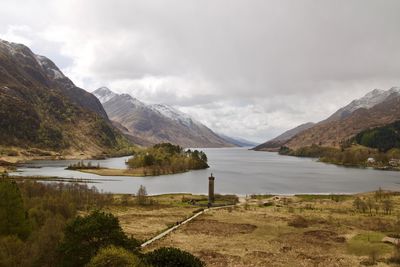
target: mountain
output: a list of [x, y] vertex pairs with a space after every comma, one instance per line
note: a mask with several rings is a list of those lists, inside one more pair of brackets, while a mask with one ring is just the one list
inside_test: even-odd
[[289, 130], [274, 138], [268, 141], [253, 148], [255, 150], [275, 151], [279, 150], [281, 146], [284, 146], [286, 142], [287, 142], [296, 135], [314, 126], [315, 124], [316, 123], [309, 122], [308, 123], [302, 124], [294, 128]]
[[118, 128], [131, 140], [137, 143], [145, 146], [162, 142], [168, 142], [185, 147], [218, 147], [233, 146], [204, 125], [194, 120], [189, 116], [169, 106], [160, 104], [154, 105], [148, 105], [127, 94], [116, 94], [107, 88], [103, 87], [93, 92], [100, 100], [109, 117]]
[[257, 145], [257, 143], [252, 141], [247, 140], [242, 138], [236, 137], [232, 137], [219, 133], [218, 134], [218, 135], [228, 142], [235, 145], [239, 147], [253, 147]]
[[399, 95], [400, 91], [400, 87], [394, 87], [388, 90], [375, 89], [359, 99], [354, 100], [349, 104], [345, 107], [341, 108], [329, 117], [326, 121], [328, 122], [330, 121], [344, 119], [360, 108], [369, 109], [385, 101], [390, 96], [394, 93]]
[[383, 126], [394, 122], [400, 119], [400, 87], [394, 87], [389, 90], [374, 90], [363, 97], [353, 101], [348, 105], [340, 109], [327, 119], [300, 133], [288, 141], [285, 145], [292, 149], [308, 146], [315, 144], [323, 146], [328, 146], [339, 147], [345, 142], [359, 133], [367, 129]]
[[104, 103], [111, 99], [115, 96], [117, 95], [117, 94], [113, 92], [106, 87], [100, 87], [95, 91], [95, 95], [101, 103]]
[[26, 151], [35, 148], [57, 152], [66, 155], [95, 155], [103, 153], [115, 148], [123, 138], [121, 134], [113, 128], [102, 105], [96, 97], [77, 86], [61, 72], [59, 68], [48, 58], [35, 54], [27, 47], [23, 45], [0, 40], [0, 146], [5, 147], [16, 147]]

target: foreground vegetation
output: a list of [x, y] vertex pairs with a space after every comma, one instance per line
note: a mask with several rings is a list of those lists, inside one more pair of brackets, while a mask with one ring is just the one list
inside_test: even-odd
[[400, 261], [399, 247], [385, 240], [388, 236], [399, 237], [400, 229], [400, 222], [398, 217], [400, 210], [400, 197], [398, 193], [377, 190], [377, 192], [354, 195], [336, 195], [252, 196], [245, 204], [230, 208], [211, 211], [176, 231], [162, 240], [146, 249], [150, 250], [167, 245], [171, 245], [190, 252], [206, 262], [208, 266], [361, 266], [365, 265], [388, 266], [396, 266]]
[[[173, 248], [162, 248], [147, 254], [141, 253], [139, 246], [141, 242], [132, 236], [128, 236], [121, 226], [118, 217], [106, 211], [113, 210], [113, 206], [129, 205], [110, 194], [100, 194], [94, 188], [90, 189], [85, 185], [55, 183], [45, 184], [27, 180], [18, 182], [2, 179], [0, 183], [0, 266], [133, 266], [178, 266], [203, 266], [203, 262], [189, 253]], [[152, 201], [146, 201], [142, 203], [136, 202], [138, 206], [157, 205]], [[147, 198], [145, 194], [140, 197]]]
[[[380, 189], [375, 192], [355, 195], [300, 195], [290, 196], [252, 195], [235, 206], [207, 212], [160, 240], [142, 250], [138, 245], [182, 221], [202, 209], [206, 196], [186, 194], [172, 194], [148, 196], [145, 188], [141, 187], [135, 195], [121, 195], [101, 194], [85, 185], [56, 183], [46, 184], [28, 180], [15, 182], [3, 179], [0, 183], [0, 266], [204, 266], [300, 266], [356, 266], [365, 265], [394, 266], [400, 262], [400, 247], [394, 244], [400, 236], [400, 193], [385, 191]], [[239, 203], [236, 196], [218, 196], [217, 200], [222, 204]]]

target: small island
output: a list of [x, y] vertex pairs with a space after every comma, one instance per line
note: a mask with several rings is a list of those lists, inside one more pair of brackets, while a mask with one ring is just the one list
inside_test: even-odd
[[120, 169], [104, 168], [99, 165], [85, 164], [82, 162], [68, 166], [66, 169], [73, 170], [105, 176], [136, 176], [140, 177], [149, 176], [155, 176], [173, 174], [186, 172], [192, 170], [196, 170], [209, 168], [208, 161], [206, 154], [202, 151], [188, 149], [186, 150], [179, 146], [168, 143], [161, 143], [148, 148], [135, 151], [133, 157], [126, 161], [128, 168], [126, 169]]

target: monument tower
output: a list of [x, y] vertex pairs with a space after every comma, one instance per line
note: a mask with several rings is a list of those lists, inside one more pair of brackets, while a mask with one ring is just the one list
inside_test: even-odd
[[210, 206], [214, 201], [214, 184], [215, 176], [214, 178], [212, 172], [211, 175], [209, 178], [209, 182], [208, 195], [208, 200]]

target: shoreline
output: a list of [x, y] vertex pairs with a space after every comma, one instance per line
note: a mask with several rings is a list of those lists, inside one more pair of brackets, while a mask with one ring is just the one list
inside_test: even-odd
[[321, 158], [317, 157], [303, 156], [299, 156], [287, 154], [280, 154], [279, 151], [260, 150], [248, 149], [257, 152], [262, 152], [273, 153], [277, 154], [281, 156], [286, 156], [290, 157], [303, 158], [313, 159], [317, 162], [322, 163], [348, 168], [365, 169], [381, 171], [391, 171], [398, 172], [400, 171], [400, 167], [386, 166], [368, 166], [364, 164], [351, 164], [339, 163], [331, 161], [324, 160]]
[[121, 169], [107, 168], [79, 169], [70, 169], [66, 168], [67, 170], [76, 171], [84, 173], [88, 173], [97, 175], [102, 176], [111, 176], [132, 177], [144, 177], [153, 176], [151, 177], [158, 176], [165, 176], [189, 172], [195, 170], [186, 170], [182, 171], [172, 172], [161, 174], [156, 175], [151, 172], [151, 170], [146, 171], [142, 168], [132, 169]]

